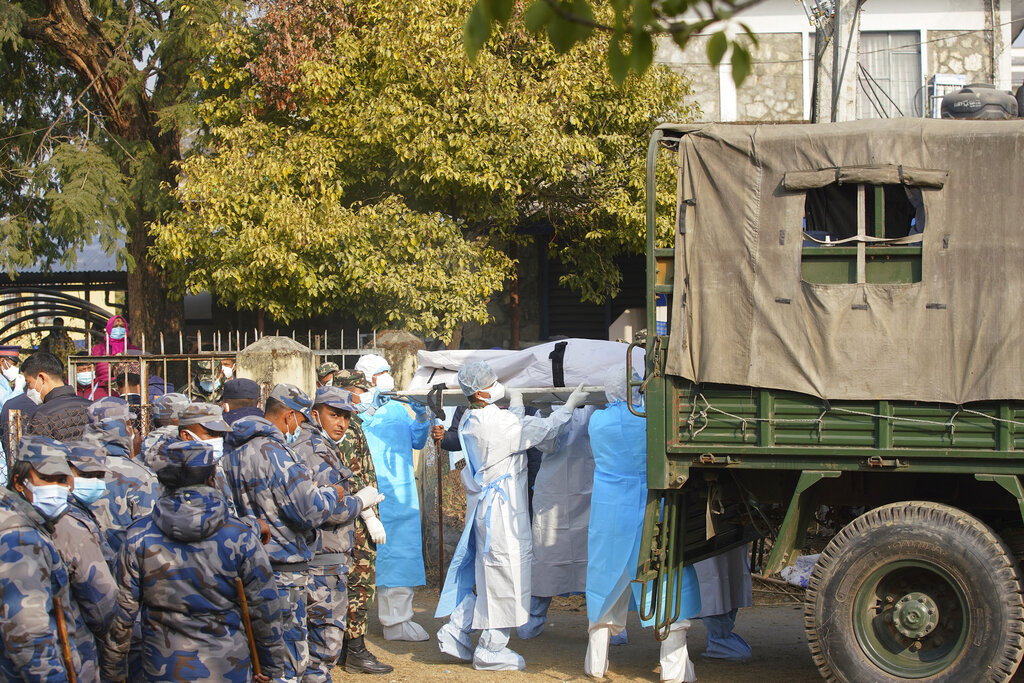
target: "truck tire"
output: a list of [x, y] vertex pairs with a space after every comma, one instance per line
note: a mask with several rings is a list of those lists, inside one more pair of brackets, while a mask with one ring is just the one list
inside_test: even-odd
[[809, 581], [804, 611], [806, 632], [812, 657], [825, 680], [851, 683], [908, 681], [947, 682], [1010, 680], [1024, 653], [1024, 602], [1015, 562], [1005, 544], [987, 525], [958, 509], [930, 502], [902, 502], [875, 508], [852, 521], [831, 540], [819, 558]]

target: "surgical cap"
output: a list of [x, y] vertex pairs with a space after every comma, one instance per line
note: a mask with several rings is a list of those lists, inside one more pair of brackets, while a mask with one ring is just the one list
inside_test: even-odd
[[[625, 367], [618, 365], [608, 369], [605, 374], [604, 379], [604, 389], [606, 397], [608, 403], [612, 403], [626, 401], [629, 393], [627, 389], [626, 374]], [[639, 395], [636, 389], [633, 390], [633, 403], [639, 403]], [[632, 377], [635, 380], [640, 380], [639, 376], [633, 370]]]
[[381, 372], [390, 371], [390, 365], [386, 359], [381, 356], [374, 354], [362, 355], [353, 368], [362, 373], [366, 379], [372, 383], [373, 376]]
[[493, 385], [498, 379], [492, 368], [485, 361], [477, 361], [464, 366], [459, 370], [458, 377], [458, 381], [465, 395], [470, 396]]

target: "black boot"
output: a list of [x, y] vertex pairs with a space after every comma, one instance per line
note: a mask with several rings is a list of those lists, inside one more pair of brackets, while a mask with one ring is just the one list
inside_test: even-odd
[[347, 673], [387, 674], [393, 671], [393, 667], [381, 662], [365, 648], [364, 637], [355, 638], [345, 640], [344, 651], [344, 668]]
[[349, 639], [345, 638], [343, 641], [343, 645], [340, 652], [336, 665], [343, 668], [345, 664], [347, 655]]

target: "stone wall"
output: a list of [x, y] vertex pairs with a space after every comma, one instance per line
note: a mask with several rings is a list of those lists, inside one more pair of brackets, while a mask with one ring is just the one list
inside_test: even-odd
[[753, 61], [752, 71], [737, 92], [737, 121], [804, 121], [803, 85], [804, 71], [802, 60], [802, 37], [800, 33], [778, 33], [758, 35], [758, 46], [751, 46]]
[[708, 38], [704, 36], [694, 36], [688, 43], [686, 49], [682, 50], [667, 38], [659, 40], [655, 55], [655, 61], [683, 74], [690, 82], [692, 93], [687, 99], [686, 105], [698, 105], [699, 111], [694, 112], [694, 121], [717, 121], [720, 117], [720, 98], [719, 91], [720, 81], [718, 69], [710, 67], [707, 60], [707, 46]]
[[925, 75], [926, 80], [935, 73], [962, 74], [967, 75], [967, 83], [992, 83], [991, 64], [991, 34], [978, 32], [972, 33], [965, 33], [961, 31], [928, 31], [928, 62]]

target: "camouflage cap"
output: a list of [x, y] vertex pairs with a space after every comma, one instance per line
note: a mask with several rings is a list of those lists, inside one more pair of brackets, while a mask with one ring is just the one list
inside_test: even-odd
[[331, 373], [337, 373], [340, 369], [337, 363], [328, 361], [320, 365], [316, 370], [316, 375], [319, 380]]
[[335, 376], [333, 384], [338, 387], [347, 388], [356, 387], [367, 391], [371, 390], [371, 386], [362, 373], [346, 370], [340, 370]]
[[310, 409], [313, 405], [308, 395], [296, 386], [291, 384], [283, 383], [274, 386], [267, 399], [273, 399], [279, 401], [289, 408], [297, 411], [303, 414], [308, 420], [312, 420]]
[[89, 440], [65, 441], [64, 445], [69, 449], [67, 459], [70, 464], [83, 473], [105, 473], [108, 469], [104, 459], [105, 450], [94, 441]]
[[126, 424], [131, 422], [137, 415], [130, 410], [129, 404], [124, 399], [117, 397], [104, 397], [90, 404], [87, 408], [87, 412], [90, 425], [108, 430], [114, 421], [120, 421]]
[[141, 376], [141, 363], [137, 361], [131, 361], [119, 363], [112, 369], [111, 376], [115, 378], [119, 376], [132, 375]]
[[179, 413], [178, 422], [179, 428], [195, 425], [199, 425], [210, 431], [217, 432], [230, 432], [231, 428], [223, 419], [222, 408], [218, 405], [197, 402], [189, 404]]
[[355, 407], [352, 401], [352, 393], [345, 389], [333, 386], [318, 387], [315, 398], [314, 406], [325, 405], [344, 411], [354, 411]]
[[47, 476], [58, 475], [72, 476], [67, 459], [69, 450], [63, 443], [49, 437], [30, 435], [22, 438], [18, 444], [17, 453], [17, 460], [30, 463], [38, 474]]
[[203, 441], [172, 441], [161, 444], [158, 461], [160, 466], [175, 465], [182, 467], [201, 467], [213, 465], [215, 461], [215, 450], [211, 445]]
[[186, 395], [179, 393], [167, 393], [153, 399], [152, 418], [158, 420], [168, 420], [178, 418], [182, 410], [189, 405], [190, 400]]

